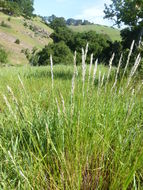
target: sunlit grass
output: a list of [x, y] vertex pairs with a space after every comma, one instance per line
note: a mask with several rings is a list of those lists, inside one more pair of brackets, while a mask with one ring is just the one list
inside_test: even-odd
[[[50, 67], [37, 67], [1, 68], [0, 73], [0, 158], [0, 188], [3, 189], [63, 189], [89, 189], [93, 190], [98, 189], [143, 189], [143, 133], [142, 129], [143, 123], [143, 92], [141, 82], [134, 77], [127, 88], [127, 77], [121, 80], [120, 73], [117, 84], [114, 89], [112, 89], [115, 79], [115, 74], [116, 68], [112, 69], [108, 84], [106, 82], [108, 71], [108, 67], [101, 66], [98, 67], [94, 84], [92, 86], [93, 69], [92, 69], [90, 81], [88, 83], [88, 76], [89, 66], [86, 71], [84, 90], [82, 80], [82, 70], [80, 66], [78, 68], [78, 73], [72, 83], [74, 70], [73, 66], [54, 66], [53, 70], [54, 78], [53, 88], [52, 90], [51, 73]], [[98, 76], [101, 72], [101, 77]], [[102, 77], [105, 73], [105, 78]]]

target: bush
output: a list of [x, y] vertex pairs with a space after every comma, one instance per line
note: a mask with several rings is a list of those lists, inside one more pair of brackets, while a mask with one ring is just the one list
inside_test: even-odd
[[6, 52], [3, 48], [3, 47], [0, 46], [0, 63], [6, 63], [8, 58], [8, 54]]
[[27, 21], [26, 23], [25, 21], [23, 25], [26, 27], [28, 27]]
[[20, 40], [18, 39], [16, 39], [15, 43], [18, 44], [20, 44]]
[[3, 27], [10, 28], [10, 25], [7, 24], [3, 21], [2, 20], [0, 25]]
[[10, 18], [9, 16], [7, 20], [10, 22], [11, 20], [11, 16]]
[[49, 44], [49, 45], [44, 47], [42, 51], [38, 53], [39, 58], [38, 65], [50, 65], [50, 55], [53, 55], [53, 63], [56, 64], [71, 64], [73, 60], [73, 57], [71, 52], [68, 46], [62, 41], [61, 42], [53, 44]]

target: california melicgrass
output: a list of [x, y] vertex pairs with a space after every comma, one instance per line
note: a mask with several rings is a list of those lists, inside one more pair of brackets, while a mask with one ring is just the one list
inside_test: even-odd
[[[97, 189], [143, 189], [143, 101], [142, 97], [143, 93], [142, 85], [143, 81], [136, 81], [135, 73], [139, 64], [140, 59], [139, 55], [131, 70], [128, 77], [124, 76], [121, 82], [118, 80], [122, 60], [121, 56], [117, 70], [111, 65], [114, 61], [112, 56], [109, 68], [99, 64], [97, 69], [98, 60], [96, 60], [94, 68], [92, 68], [93, 56], [92, 54], [89, 68], [86, 62], [88, 54], [87, 50], [83, 50], [82, 59], [82, 66], [76, 67], [76, 52], [75, 54], [73, 67], [69, 66], [53, 66], [51, 55], [51, 67], [39, 67], [32, 68], [28, 67], [16, 68], [2, 68], [0, 71], [0, 79], [1, 83], [0, 90], [0, 180], [0, 189], [43, 189], [54, 190], [68, 189], [72, 190]], [[71, 77], [66, 75], [73, 73]]]

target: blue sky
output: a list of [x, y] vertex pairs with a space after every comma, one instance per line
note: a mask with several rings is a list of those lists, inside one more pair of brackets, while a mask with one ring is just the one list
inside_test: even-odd
[[57, 16], [62, 16], [66, 18], [86, 19], [92, 22], [99, 24], [108, 25], [112, 25], [111, 21], [105, 20], [103, 19], [104, 15], [103, 11], [104, 9], [104, 3], [109, 4], [110, 4], [111, 0], [35, 0], [35, 4], [34, 5], [35, 9], [35, 13], [44, 16], [48, 16], [54, 14]]

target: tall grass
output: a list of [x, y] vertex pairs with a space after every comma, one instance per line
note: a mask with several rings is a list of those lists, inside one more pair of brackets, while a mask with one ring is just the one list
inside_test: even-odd
[[[105, 67], [97, 66], [97, 60], [93, 69], [92, 66], [92, 56], [90, 67], [85, 66], [85, 55], [83, 50], [83, 55], [82, 68], [76, 66], [76, 54], [75, 54], [73, 67], [57, 66], [53, 66], [52, 57], [51, 58], [51, 67], [29, 68], [14, 68], [10, 70], [6, 68], [1, 69], [0, 74], [1, 85], [0, 88], [0, 164], [0, 189], [45, 189], [54, 190], [69, 189], [73, 190], [77, 189], [81, 190], [110, 189], [143, 189], [143, 98], [142, 81], [137, 81], [135, 73], [137, 62], [128, 78], [120, 76], [119, 69], [115, 72], [115, 68], [111, 68], [113, 57], [111, 58], [109, 70]], [[118, 65], [121, 66], [121, 59]]]

